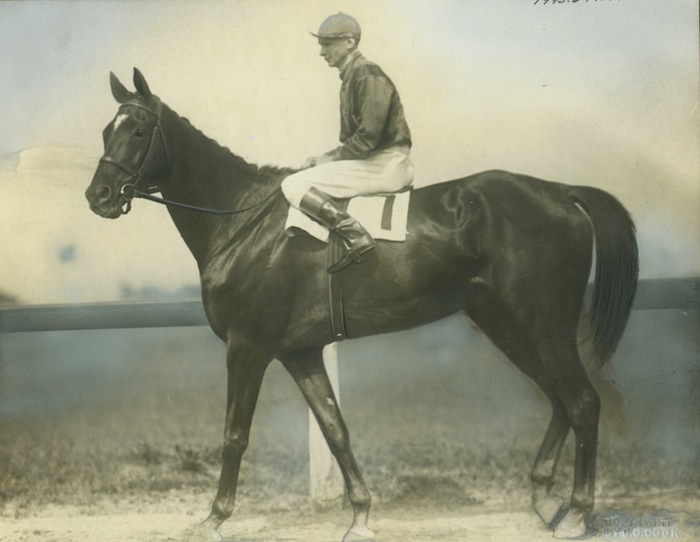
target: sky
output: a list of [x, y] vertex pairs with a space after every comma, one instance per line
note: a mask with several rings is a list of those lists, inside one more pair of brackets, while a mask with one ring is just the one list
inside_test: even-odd
[[113, 222], [91, 214], [83, 195], [102, 152], [101, 131], [117, 111], [107, 81], [111, 70], [130, 88], [132, 68], [137, 66], [163, 101], [207, 134], [251, 162], [298, 166], [308, 157], [337, 146], [339, 77], [319, 58], [317, 42], [309, 35], [327, 15], [341, 10], [355, 16], [363, 27], [362, 52], [382, 66], [398, 86], [413, 135], [418, 187], [492, 168], [505, 169], [561, 182], [597, 186], [615, 194], [634, 215], [640, 236], [642, 277], [693, 276], [700, 275], [700, 141], [698, 119], [698, 3], [694, 0], [608, 0], [555, 3], [540, 0], [336, 1], [319, 0], [163, 1], [63, 1], [0, 1], [0, 91], [4, 105], [0, 142], [0, 291], [30, 303], [114, 300], [126, 285], [136, 289], [155, 284], [169, 291], [197, 282], [196, 267], [164, 210], [148, 202], [136, 202], [131, 214]]

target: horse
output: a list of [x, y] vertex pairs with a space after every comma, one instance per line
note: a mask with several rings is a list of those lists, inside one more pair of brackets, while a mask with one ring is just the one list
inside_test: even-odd
[[[413, 328], [462, 311], [524, 374], [537, 384], [551, 404], [551, 419], [531, 470], [532, 507], [557, 538], [576, 538], [586, 534], [586, 520], [593, 510], [600, 401], [586, 370], [589, 356], [599, 368], [610, 359], [623, 335], [632, 307], [638, 277], [638, 251], [633, 218], [615, 197], [597, 188], [564, 184], [494, 169], [413, 190], [411, 195], [405, 243], [378, 241], [375, 249], [341, 272], [347, 336], [355, 338]], [[166, 203], [171, 217], [198, 265], [204, 309], [212, 330], [226, 343], [227, 393], [221, 472], [211, 511], [194, 532], [193, 541], [222, 540], [218, 529], [233, 513], [241, 459], [247, 447], [254, 410], [265, 371], [274, 358], [281, 362], [304, 395], [340, 468], [354, 516], [342, 542], [372, 541], [376, 538], [367, 521], [372, 499], [351, 449], [349, 435], [323, 363], [322, 348], [335, 340], [330, 323], [326, 245], [310, 236], [290, 237], [283, 232], [288, 205], [279, 189], [281, 181], [295, 170], [251, 164], [208, 137], [154, 96], [142, 73], [134, 68], [132, 93], [110, 72], [111, 92], [119, 105], [116, 116], [103, 130], [104, 150], [86, 194], [92, 212], [112, 220], [129, 212], [136, 196]], [[568, 504], [551, 490], [561, 449], [571, 429], [575, 435], [574, 486]], [[589, 310], [584, 299], [595, 252], [595, 276]], [[580, 325], [586, 325], [590, 355], [580, 355]]]

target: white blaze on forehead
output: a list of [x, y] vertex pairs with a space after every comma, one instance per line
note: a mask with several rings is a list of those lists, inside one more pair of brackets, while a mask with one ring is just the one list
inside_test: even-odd
[[129, 116], [126, 114], [122, 113], [117, 116], [114, 122], [114, 124], [113, 129], [116, 130], [124, 120]]

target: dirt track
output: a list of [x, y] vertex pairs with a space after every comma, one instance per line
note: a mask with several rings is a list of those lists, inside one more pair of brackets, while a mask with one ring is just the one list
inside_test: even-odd
[[[193, 510], [200, 511], [191, 497], [184, 497], [148, 505], [140, 511], [135, 503], [117, 506], [112, 513], [107, 503], [90, 510], [80, 510], [74, 507], [50, 507], [30, 517], [20, 519], [0, 518], [0, 542], [76, 542], [83, 541], [120, 542], [187, 541], [201, 517], [193, 515]], [[478, 508], [443, 511], [425, 509], [410, 511], [393, 508], [375, 511], [370, 523], [377, 535], [378, 542], [432, 541], [451, 542], [532, 542], [552, 540], [552, 533], [544, 527], [536, 516], [525, 508], [506, 512]], [[352, 514], [346, 509], [294, 513], [288, 511], [263, 515], [241, 514], [223, 526], [222, 533], [228, 540], [238, 542], [340, 542]], [[686, 495], [675, 499], [674, 511], [653, 512], [641, 511], [631, 503], [626, 512], [608, 510], [597, 513], [596, 530], [590, 537], [599, 540], [611, 539], [650, 540], [677, 539], [691, 541], [700, 539], [700, 526], [697, 521], [700, 503]], [[619, 514], [631, 521], [626, 535], [621, 530], [616, 536], [605, 530]], [[650, 519], [659, 524], [659, 528], [649, 530]], [[667, 494], [662, 501], [668, 506], [669, 499]]]
[[[85, 516], [61, 515], [60, 511], [56, 511], [57, 515], [30, 519], [0, 522], [0, 529], [4, 534], [0, 537], [2, 541], [70, 542], [99, 540], [103, 542], [151, 542], [156, 540], [187, 541], [196, 523], [196, 518], [183, 514], [138, 514]], [[551, 533], [544, 529], [531, 514], [520, 513], [490, 514], [461, 517], [440, 517], [417, 519], [386, 517], [371, 523], [380, 541], [386, 542], [414, 540], [419, 541], [437, 540], [447, 542], [462, 542], [466, 540], [495, 542], [502, 541], [527, 542], [552, 539]], [[237, 542], [251, 541], [260, 542], [319, 542], [340, 541], [344, 533], [342, 523], [325, 516], [309, 518], [307, 524], [283, 525], [276, 520], [260, 516], [240, 520], [223, 528], [221, 533]]]

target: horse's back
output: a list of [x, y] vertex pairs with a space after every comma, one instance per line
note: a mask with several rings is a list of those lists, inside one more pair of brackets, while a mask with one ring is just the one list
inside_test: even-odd
[[409, 219], [421, 221], [423, 216], [444, 212], [445, 208], [450, 209], [466, 205], [465, 210], [481, 199], [491, 207], [509, 205], [526, 206], [531, 213], [541, 214], [548, 210], [558, 215], [564, 207], [567, 212], [572, 210], [570, 191], [573, 187], [565, 184], [501, 170], [488, 170], [467, 176], [414, 189], [412, 195]]
[[442, 240], [451, 240], [449, 248], [455, 256], [475, 260], [496, 260], [498, 255], [509, 256], [515, 251], [522, 254], [528, 248], [533, 255], [548, 248], [555, 253], [585, 252], [590, 256], [591, 240], [591, 229], [586, 216], [582, 213], [572, 192], [576, 187], [500, 170], [490, 170], [462, 178], [417, 189], [413, 192], [409, 212], [408, 230], [416, 242], [423, 242], [439, 236]]

